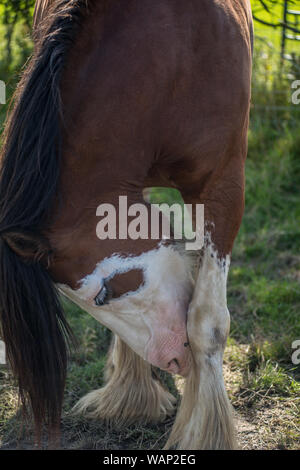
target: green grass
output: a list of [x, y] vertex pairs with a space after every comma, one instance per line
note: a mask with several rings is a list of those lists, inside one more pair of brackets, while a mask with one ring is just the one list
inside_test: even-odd
[[299, 397], [300, 391], [300, 386], [299, 382], [293, 379], [290, 375], [285, 372], [285, 370], [277, 365], [274, 366], [271, 362], [268, 361], [262, 365], [255, 370], [255, 372], [250, 375], [248, 383], [248, 387], [254, 391], [258, 390], [261, 392], [267, 393], [273, 395], [278, 395], [282, 397], [292, 397], [294, 396]]

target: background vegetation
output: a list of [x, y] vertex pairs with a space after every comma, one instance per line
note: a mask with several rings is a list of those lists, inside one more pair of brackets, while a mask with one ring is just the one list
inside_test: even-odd
[[[277, 24], [282, 20], [283, 0], [252, 0], [254, 14], [261, 22], [255, 22], [255, 43], [253, 77], [253, 92], [249, 138], [249, 150], [246, 173], [246, 208], [243, 223], [235, 245], [228, 287], [228, 300], [232, 318], [231, 334], [228, 342], [224, 371], [231, 399], [237, 413], [240, 444], [244, 448], [287, 449], [300, 449], [300, 383], [300, 370], [291, 360], [293, 340], [300, 339], [300, 199], [300, 107], [291, 103], [291, 83], [300, 77], [300, 42], [288, 40], [285, 61], [280, 60], [281, 26], [271, 27], [262, 23]], [[108, 429], [100, 422], [90, 422], [82, 418], [72, 418], [68, 412], [77, 399], [87, 392], [102, 385], [105, 357], [111, 334], [77, 307], [65, 302], [67, 314], [80, 343], [79, 349], [73, 353], [68, 375], [63, 423], [64, 446], [71, 448], [161, 448], [172, 420], [157, 426], [136, 425], [122, 430]], [[31, 51], [30, 26], [33, 1], [0, 1], [0, 79], [6, 80], [9, 96], [13, 91], [22, 67]], [[28, 447], [33, 444], [17, 425], [16, 413], [17, 405], [16, 389], [7, 366], [0, 369], [0, 444], [3, 448]], [[156, 189], [152, 190], [153, 202], [170, 202], [181, 199], [177, 191]], [[6, 106], [0, 107], [0, 126], [6, 113]], [[290, 1], [290, 8], [300, 10], [298, 1]], [[163, 376], [176, 394], [173, 381]], [[180, 394], [181, 382], [175, 378]], [[23, 435], [20, 445], [15, 439]]]

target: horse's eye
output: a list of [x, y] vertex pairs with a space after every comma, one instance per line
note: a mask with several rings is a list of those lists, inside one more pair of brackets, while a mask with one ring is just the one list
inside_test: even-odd
[[96, 305], [98, 306], [102, 306], [106, 304], [108, 299], [108, 294], [109, 292], [107, 287], [105, 283], [104, 283], [102, 288], [101, 290], [95, 298], [94, 300]]

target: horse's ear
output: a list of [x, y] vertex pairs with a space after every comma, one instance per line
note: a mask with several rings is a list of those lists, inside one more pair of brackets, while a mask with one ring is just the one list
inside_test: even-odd
[[49, 242], [44, 236], [23, 230], [19, 230], [15, 231], [10, 231], [1, 233], [1, 238], [4, 240], [11, 250], [21, 258], [23, 262], [27, 264], [42, 263], [44, 266], [49, 267], [51, 262], [52, 256], [52, 250]]

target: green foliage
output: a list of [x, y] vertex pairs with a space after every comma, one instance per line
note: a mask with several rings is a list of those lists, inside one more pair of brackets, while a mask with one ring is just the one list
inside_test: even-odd
[[[0, 0], [0, 35], [1, 39], [0, 46], [0, 79], [6, 82], [7, 88], [7, 96], [9, 101], [14, 91], [19, 78], [21, 69], [30, 55], [32, 50], [31, 29], [32, 18], [33, 12], [34, 0]], [[0, 105], [0, 131], [5, 119], [7, 107]]]
[[14, 24], [21, 20], [26, 22], [29, 26], [31, 21], [33, 8], [36, 0], [0, 0], [0, 7], [3, 17], [3, 24]]
[[[253, 15], [256, 22], [269, 28], [281, 28], [284, 18], [284, 14], [285, 0], [251, 0], [252, 7], [253, 11]], [[296, 10], [299, 5], [297, 0], [287, 0], [286, 4], [288, 10]], [[287, 25], [294, 26], [291, 21], [294, 18], [289, 16]]]

